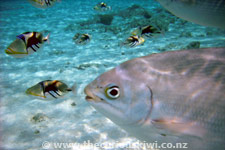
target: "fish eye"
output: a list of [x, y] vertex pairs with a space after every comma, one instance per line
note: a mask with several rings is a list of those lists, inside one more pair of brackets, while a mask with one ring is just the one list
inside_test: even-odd
[[111, 86], [107, 86], [105, 90], [105, 94], [107, 98], [108, 97], [110, 99], [116, 99], [120, 96], [120, 92], [119, 87], [114, 85], [109, 85]]

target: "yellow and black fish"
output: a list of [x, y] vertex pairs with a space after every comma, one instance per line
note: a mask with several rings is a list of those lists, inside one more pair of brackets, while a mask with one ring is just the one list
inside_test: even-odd
[[37, 96], [41, 98], [48, 99], [52, 98], [56, 99], [60, 97], [61, 97], [67, 93], [71, 91], [73, 91], [74, 94], [75, 92], [75, 83], [74, 86], [71, 88], [70, 88], [64, 83], [58, 80], [46, 80], [41, 82], [31, 87], [26, 90], [26, 94], [34, 96]]
[[73, 38], [73, 40], [74, 40], [76, 44], [80, 45], [84, 45], [88, 43], [89, 41], [90, 43], [91, 37], [89, 34], [81, 34], [77, 33]]
[[107, 3], [102, 2], [100, 3], [98, 3], [94, 8], [94, 10], [99, 11], [106, 11], [111, 10], [111, 7], [106, 4]]
[[143, 27], [139, 27], [132, 32], [131, 34], [134, 35], [143, 36], [147, 37], [151, 37], [157, 34], [159, 34], [162, 32], [160, 30], [155, 27], [154, 27], [150, 25]]
[[135, 35], [137, 36], [131, 36], [124, 41], [121, 45], [122, 46], [134, 47], [139, 45], [143, 43], [144, 43], [145, 39], [143, 37], [139, 36]]
[[33, 5], [35, 7], [45, 9], [54, 5], [55, 2], [59, 2], [62, 0], [28, 0], [32, 6]]
[[21, 58], [33, 53], [37, 51], [43, 46], [44, 42], [48, 41], [49, 39], [49, 34], [45, 37], [43, 37], [42, 33], [36, 32], [25, 32], [25, 33], [18, 35], [16, 40], [11, 43], [5, 51], [6, 53], [7, 54], [17, 58]]

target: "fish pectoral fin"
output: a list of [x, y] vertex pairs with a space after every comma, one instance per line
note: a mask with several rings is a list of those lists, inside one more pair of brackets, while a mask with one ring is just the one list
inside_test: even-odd
[[198, 124], [194, 121], [183, 121], [179, 119], [175, 118], [177, 119], [158, 119], [152, 120], [152, 124], [159, 128], [165, 129], [172, 132], [172, 133], [179, 134], [184, 134], [194, 136], [200, 137], [201, 138], [205, 136], [206, 130], [202, 126]]

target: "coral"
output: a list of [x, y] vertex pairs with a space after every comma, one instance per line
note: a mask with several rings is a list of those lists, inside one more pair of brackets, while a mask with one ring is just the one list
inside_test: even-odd
[[[163, 32], [164, 32], [168, 31], [169, 25], [177, 21], [176, 17], [172, 16], [171, 14], [167, 12], [163, 9], [156, 9], [151, 11], [153, 12], [150, 12], [146, 9], [138, 5], [132, 5], [132, 6], [125, 9], [119, 10], [105, 14], [99, 14], [95, 15], [84, 21], [74, 23], [74, 27], [72, 24], [66, 27], [66, 30], [70, 30], [70, 31], [75, 29], [78, 30], [84, 30], [92, 28], [92, 31], [95, 31], [95, 27], [98, 30], [102, 30], [102, 32], [111, 32], [120, 38], [124, 36], [124, 34], [129, 34], [134, 28], [146, 26], [151, 25], [155, 27], [159, 30]], [[93, 24], [99, 24], [97, 25], [92, 26], [94, 25]], [[156, 12], [158, 11], [159, 13]]]

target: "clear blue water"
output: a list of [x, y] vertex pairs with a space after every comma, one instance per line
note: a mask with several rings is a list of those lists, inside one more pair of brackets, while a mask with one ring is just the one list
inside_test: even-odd
[[[23, 150], [27, 149], [34, 150], [45, 149], [41, 146], [44, 141], [55, 142], [76, 142], [81, 143], [88, 140], [93, 143], [110, 142], [118, 142], [125, 146], [138, 140], [128, 134], [99, 113], [86, 102], [83, 90], [85, 86], [102, 73], [129, 59], [154, 53], [157, 53], [169, 50], [175, 50], [188, 48], [192, 42], [199, 42], [201, 47], [224, 47], [225, 43], [224, 30], [196, 25], [196, 24], [184, 21], [170, 14], [166, 11], [156, 2], [152, 0], [128, 0], [124, 1], [118, 0], [106, 0], [105, 2], [112, 7], [112, 10], [104, 12], [96, 12], [93, 8], [99, 1], [81, 0], [63, 0], [52, 7], [44, 10], [36, 8], [31, 5], [25, 0], [8, 0], [6, 1], [0, 0], [0, 47], [1, 51], [0, 58], [0, 135], [0, 149], [13, 150]], [[45, 44], [42, 50], [27, 57], [21, 59], [17, 59], [7, 55], [4, 51], [11, 42], [15, 40], [16, 36], [27, 31], [43, 31], [50, 32], [50, 44]], [[71, 86], [75, 83], [77, 86], [77, 91], [76, 95], [68, 94], [63, 98], [52, 101], [44, 101], [37, 98], [31, 97], [25, 94], [26, 89], [39, 82], [47, 79], [56, 80], [61, 80]], [[165, 33], [146, 40], [144, 44], [133, 48], [120, 47], [120, 43], [126, 39], [134, 29], [140, 26], [148, 25], [152, 21], [163, 29]], [[76, 45], [73, 40], [73, 36], [77, 33], [87, 33], [91, 35], [91, 41], [85, 45]], [[112, 15], [113, 19], [110, 25], [106, 25], [99, 21], [99, 16], [105, 14]], [[40, 119], [35, 120], [34, 116]], [[75, 107], [72, 103], [76, 103]]]

